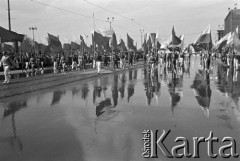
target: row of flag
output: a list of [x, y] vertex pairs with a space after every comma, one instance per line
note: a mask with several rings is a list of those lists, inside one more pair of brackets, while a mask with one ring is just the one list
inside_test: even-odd
[[[62, 44], [59, 39], [59, 37], [48, 33], [48, 46], [40, 43], [34, 42], [34, 44], [29, 37], [25, 36], [25, 37], [21, 44], [21, 50], [25, 52], [31, 52], [35, 49], [43, 51], [58, 52], [62, 50], [66, 50], [70, 51], [71, 50], [75, 51], [76, 50], [85, 51], [89, 50], [104, 51], [112, 52], [110, 51], [125, 51], [130, 50], [137, 51], [137, 44], [129, 34], [127, 34], [127, 38], [126, 45], [122, 38], [118, 42], [116, 35], [114, 31], [109, 34], [105, 34], [100, 31], [92, 31], [92, 45], [88, 46], [85, 42], [83, 37], [80, 34], [80, 44], [74, 42]], [[184, 40], [184, 35], [178, 36], [177, 35], [173, 26], [171, 34], [169, 39], [163, 42], [160, 42], [160, 37], [158, 33], [146, 33], [144, 36], [144, 41], [141, 45], [143, 50], [147, 51], [156, 49], [169, 50], [176, 50], [183, 51], [187, 50], [190, 51], [209, 50], [213, 47], [217, 50], [221, 49], [226, 46], [229, 46], [235, 49], [240, 50], [240, 41], [238, 31], [238, 27], [235, 32], [231, 32], [227, 34], [222, 38], [213, 46], [212, 42], [210, 25], [204, 30], [199, 34], [194, 43], [191, 44], [185, 47]]]

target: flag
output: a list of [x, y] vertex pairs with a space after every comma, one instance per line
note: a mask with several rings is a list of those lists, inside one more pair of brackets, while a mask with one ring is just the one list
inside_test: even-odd
[[116, 50], [117, 48], [117, 42], [116, 35], [117, 34], [113, 33], [111, 38], [110, 43], [112, 51]]
[[234, 31], [230, 37], [227, 42], [227, 45], [231, 46], [235, 49], [239, 50], [240, 48], [240, 40], [236, 31]]
[[159, 41], [157, 41], [157, 49], [159, 50], [161, 47], [161, 43], [160, 45]]
[[160, 43], [160, 35], [157, 31], [156, 36], [156, 41], [159, 41]]
[[178, 37], [177, 37], [175, 33], [174, 27], [173, 25], [172, 31], [171, 44], [173, 45], [177, 45], [181, 44], [181, 39]]
[[101, 34], [96, 32], [95, 30], [92, 37], [93, 38], [93, 42], [94, 42], [99, 45], [102, 46], [106, 47], [109, 46], [109, 40], [110, 38], [109, 37], [105, 37], [101, 35]]
[[156, 33], [150, 33], [151, 43], [152, 41], [152, 46], [155, 47], [156, 41]]
[[68, 51], [72, 50], [71, 49], [71, 44], [69, 43], [64, 43], [63, 46], [63, 50]]
[[80, 49], [80, 45], [74, 42], [71, 42], [71, 49], [74, 50]]
[[114, 32], [115, 31], [111, 29], [107, 29], [97, 28], [100, 34], [105, 37], [112, 37], [112, 35]]
[[196, 40], [195, 43], [196, 45], [196, 43], [200, 44], [204, 44], [211, 43], [211, 31], [210, 24], [199, 36]]
[[122, 51], [127, 51], [127, 48], [124, 41], [121, 39], [119, 45], [118, 43], [118, 48]]
[[57, 37], [48, 33], [48, 42], [49, 46], [53, 53], [54, 52], [60, 52], [62, 49], [62, 45], [59, 39], [59, 37]]
[[146, 41], [148, 49], [151, 50], [152, 48], [151, 36], [152, 35], [148, 34], [146, 36]]
[[184, 51], [184, 35], [181, 35], [180, 39], [181, 41], [180, 45], [181, 51]]
[[43, 53], [44, 53], [44, 52], [47, 47], [47, 46], [41, 43], [38, 43], [36, 47], [37, 49]]
[[29, 37], [25, 36], [21, 44], [21, 50], [24, 52], [30, 53], [33, 52], [34, 48], [33, 47], [32, 41]]
[[134, 50], [135, 48], [134, 44], [134, 40], [127, 34], [127, 45], [128, 49], [130, 49]]
[[82, 36], [80, 34], [80, 47], [81, 45], [82, 49], [87, 50], [89, 49], [87, 45], [86, 45], [84, 40]]
[[229, 42], [231, 37], [231, 32], [230, 32], [227, 34], [218, 41], [215, 46], [216, 49], [221, 50], [223, 46], [224, 47], [227, 43], [229, 39]]
[[239, 30], [237, 25], [236, 32], [238, 36], [239, 32], [238, 33]]

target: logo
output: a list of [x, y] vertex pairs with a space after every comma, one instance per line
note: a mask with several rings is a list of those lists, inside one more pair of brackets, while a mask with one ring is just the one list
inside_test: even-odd
[[[154, 131], [150, 130], [145, 130], [141, 133], [143, 134], [143, 139], [142, 137], [143, 143], [143, 151], [142, 156], [145, 158], [158, 158], [158, 153], [159, 151], [165, 156], [168, 158], [184, 158], [182, 157], [191, 158], [200, 158], [199, 152], [200, 150], [199, 145], [201, 144], [205, 144], [206, 146], [206, 151], [207, 155], [211, 158], [218, 158], [216, 157], [228, 158], [232, 157], [237, 158], [240, 156], [237, 152], [236, 142], [233, 138], [228, 136], [224, 137], [220, 140], [219, 138], [215, 137], [214, 136], [212, 131], [210, 131], [209, 136], [205, 138], [206, 137], [192, 137], [192, 145], [189, 144], [190, 141], [186, 138], [182, 136], [176, 137], [174, 141], [175, 145], [174, 146], [170, 148], [165, 145], [166, 141], [165, 143], [166, 138], [170, 135], [171, 131], [172, 130], [165, 131], [164, 129], [161, 135], [159, 135], [158, 130]], [[214, 143], [221, 143], [223, 144], [219, 147], [218, 151], [214, 151]], [[192, 149], [191, 151], [189, 150]]]

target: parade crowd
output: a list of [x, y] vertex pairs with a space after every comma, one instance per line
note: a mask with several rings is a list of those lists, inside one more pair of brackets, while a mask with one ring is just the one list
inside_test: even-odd
[[3, 83], [9, 83], [11, 78], [11, 70], [21, 70], [22, 73], [25, 73], [26, 77], [33, 76], [40, 74], [43, 74], [45, 70], [53, 68], [53, 73], [57, 73], [66, 74], [67, 71], [77, 70], [84, 71], [87, 69], [97, 69], [99, 75], [101, 68], [101, 66], [105, 67], [109, 67], [113, 69], [113, 70], [124, 69], [127, 67], [131, 67], [134, 63], [138, 61], [142, 56], [131, 50], [127, 52], [119, 52], [105, 53], [95, 52], [92, 56], [86, 52], [81, 53], [77, 52], [70, 55], [62, 53], [56, 53], [54, 56], [48, 57], [41, 52], [35, 53], [30, 54], [21, 52], [19, 55], [15, 55], [11, 52], [4, 52], [0, 55], [3, 55], [1, 59], [1, 65], [3, 68], [5, 79]]

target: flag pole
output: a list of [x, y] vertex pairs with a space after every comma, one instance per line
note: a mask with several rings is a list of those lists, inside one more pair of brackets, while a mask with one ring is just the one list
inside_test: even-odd
[[[94, 51], [93, 55], [95, 55], [95, 42], [93, 38], [94, 36], [94, 32], [92, 36], [93, 42], [92, 40], [93, 44], [93, 53]], [[93, 15], [93, 27], [95, 33], [95, 25], [94, 16], [94, 12]]]

